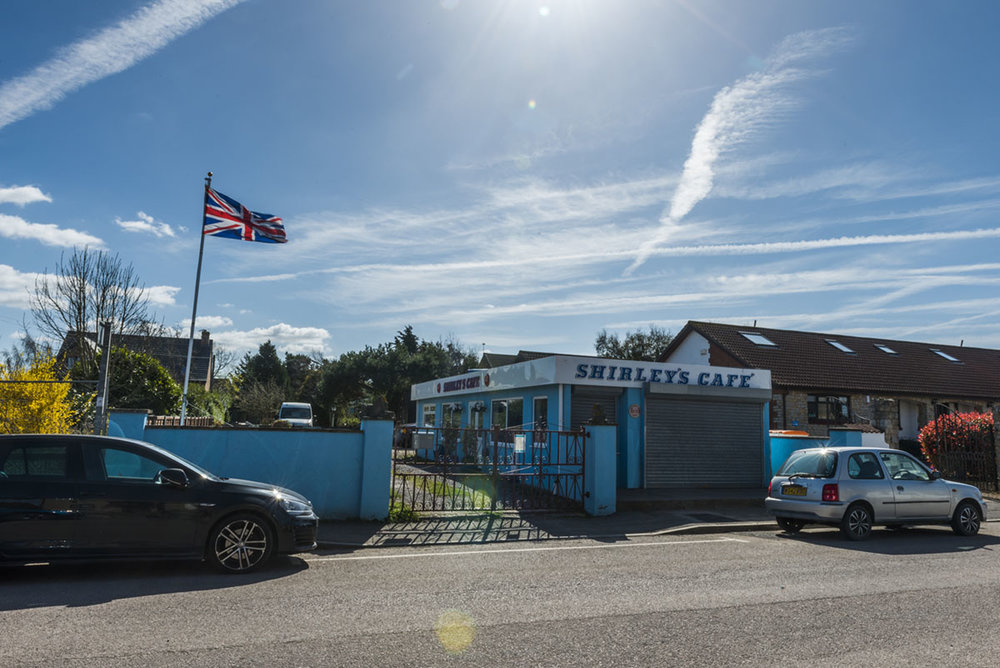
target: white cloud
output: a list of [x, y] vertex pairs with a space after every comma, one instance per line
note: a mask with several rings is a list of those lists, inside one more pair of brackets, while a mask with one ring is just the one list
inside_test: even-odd
[[171, 306], [176, 304], [175, 297], [177, 293], [181, 291], [181, 287], [169, 286], [154, 286], [145, 288], [145, 292], [146, 296], [152, 304], [159, 306]]
[[313, 327], [296, 327], [282, 322], [273, 326], [242, 331], [237, 330], [213, 332], [212, 337], [215, 342], [229, 350], [236, 352], [256, 351], [259, 345], [269, 340], [282, 352], [308, 354], [314, 352], [324, 352], [330, 335], [326, 329]]
[[28, 298], [29, 290], [33, 290], [36, 280], [41, 275], [36, 273], [23, 273], [6, 264], [0, 264], [0, 306], [24, 309], [29, 308]]
[[159, 238], [166, 237], [174, 237], [175, 233], [169, 224], [157, 221], [151, 216], [141, 211], [137, 212], [139, 220], [131, 221], [124, 221], [119, 218], [115, 219], [116, 224], [123, 229], [130, 232], [150, 233]]
[[[223, 316], [199, 315], [196, 320], [196, 326], [200, 329], [209, 329], [211, 330], [223, 327], [230, 327], [234, 324], [231, 318]], [[186, 331], [190, 329], [191, 322], [191, 318], [186, 318], [180, 322], [181, 328]]]
[[238, 4], [243, 0], [161, 0], [140, 9], [131, 16], [61, 50], [59, 54], [24, 76], [9, 80], [0, 86], [0, 128], [27, 117], [37, 111], [50, 108], [70, 93], [105, 77], [125, 70], [159, 50], [175, 39], [196, 28], [226, 10]]
[[890, 235], [875, 235], [782, 242], [770, 242], [739, 244], [729, 244], [694, 246], [657, 249], [652, 254], [665, 257], [694, 256], [725, 256], [799, 252], [824, 249], [885, 244], [901, 244], [944, 241], [958, 241], [1000, 237], [1000, 228]]
[[31, 223], [17, 216], [0, 214], [0, 237], [5, 237], [13, 239], [33, 239], [47, 245], [61, 247], [88, 246], [92, 248], [104, 248], [103, 240], [88, 233], [67, 228], [61, 228], [54, 224]]
[[0, 204], [11, 203], [23, 207], [28, 204], [39, 202], [52, 202], [52, 198], [35, 186], [14, 186], [10, 187], [0, 187]]
[[787, 86], [815, 73], [795, 65], [804, 60], [824, 54], [846, 43], [849, 38], [843, 29], [828, 29], [800, 33], [786, 38], [766, 61], [763, 70], [752, 74], [723, 89], [715, 96], [709, 111], [699, 123], [678, 185], [661, 221], [662, 225], [658, 233], [642, 246], [626, 273], [631, 273], [646, 261], [656, 247], [672, 236], [681, 220], [712, 191], [715, 175], [715, 164], [722, 154], [755, 135], [761, 129], [774, 122], [796, 105], [796, 99], [785, 91]]

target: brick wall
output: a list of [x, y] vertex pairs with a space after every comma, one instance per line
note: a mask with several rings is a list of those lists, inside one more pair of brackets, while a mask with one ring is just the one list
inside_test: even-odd
[[[882, 395], [866, 394], [848, 394], [851, 422], [858, 424], [869, 424], [885, 434], [887, 442], [894, 446], [899, 446], [899, 398]], [[807, 399], [811, 393], [806, 391], [790, 390], [782, 396], [778, 391], [772, 395], [771, 412], [771, 429], [793, 429], [805, 431], [811, 436], [828, 437], [830, 424], [811, 424], [808, 419]], [[918, 405], [918, 426], [922, 426], [935, 417], [935, 404], [960, 405], [963, 410], [986, 411], [986, 405], [950, 398], [905, 397], [905, 400]], [[817, 390], [814, 394], [834, 395], [839, 393]]]

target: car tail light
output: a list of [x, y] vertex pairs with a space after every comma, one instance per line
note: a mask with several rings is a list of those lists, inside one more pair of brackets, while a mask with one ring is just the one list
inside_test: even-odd
[[822, 501], [827, 502], [835, 502], [839, 501], [839, 489], [838, 484], [824, 484], [822, 491]]
[[768, 491], [768, 497], [771, 497], [772, 495], [772, 491], [773, 481], [771, 482], [769, 482]]

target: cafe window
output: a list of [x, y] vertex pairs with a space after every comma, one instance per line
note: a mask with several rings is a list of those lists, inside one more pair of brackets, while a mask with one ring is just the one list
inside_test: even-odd
[[494, 400], [491, 403], [492, 407], [491, 414], [491, 426], [494, 427], [516, 429], [522, 428], [523, 424], [523, 398]]
[[849, 407], [849, 398], [845, 396], [813, 395], [807, 395], [807, 413], [809, 422], [815, 424], [841, 424], [850, 422]]
[[480, 401], [470, 403], [469, 408], [470, 412], [469, 419], [469, 427], [473, 429], [483, 429], [484, 417], [486, 408], [484, 402]]
[[442, 414], [442, 426], [445, 428], [459, 428], [461, 425], [463, 406], [461, 403], [452, 403], [450, 404], [444, 404]]
[[547, 397], [536, 397], [533, 401], [533, 425], [536, 430], [548, 430], [548, 421]]
[[433, 427], [436, 425], [436, 405], [425, 405], [423, 408], [423, 417], [422, 426]]

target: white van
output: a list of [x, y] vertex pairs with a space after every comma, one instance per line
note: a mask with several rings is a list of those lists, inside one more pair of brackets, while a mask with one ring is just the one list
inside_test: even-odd
[[278, 416], [278, 420], [287, 422], [294, 427], [313, 427], [313, 414], [311, 404], [307, 403], [287, 402], [282, 402]]

